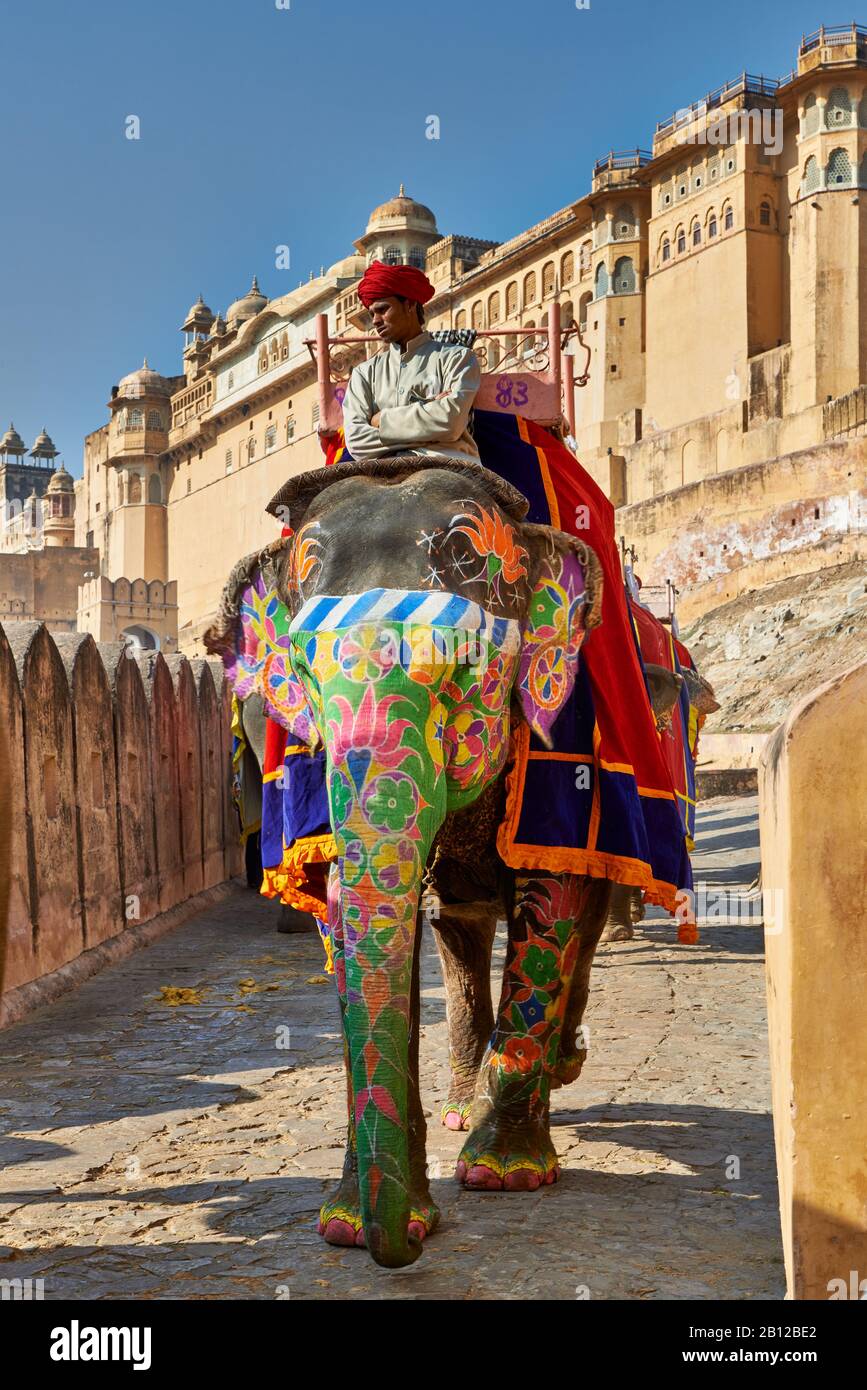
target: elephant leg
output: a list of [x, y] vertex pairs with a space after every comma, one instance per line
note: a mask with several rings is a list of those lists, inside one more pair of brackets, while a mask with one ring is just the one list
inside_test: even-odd
[[561, 1036], [560, 1055], [552, 1073], [551, 1088], [570, 1083], [578, 1078], [587, 1055], [586, 1034], [581, 1025], [589, 994], [590, 968], [608, 918], [612, 884], [607, 879], [592, 880], [583, 915], [579, 925], [579, 949], [569, 988]]
[[571, 980], [580, 948], [580, 926], [593, 890], [593, 880], [569, 875], [539, 874], [516, 876], [502, 994], [494, 1034], [483, 1060], [470, 1120], [471, 1130], [458, 1161], [456, 1176], [467, 1187], [491, 1190], [532, 1190], [559, 1177], [559, 1165], [549, 1130], [549, 1099], [552, 1074], [560, 1057], [561, 1036]]
[[601, 940], [607, 943], [634, 939], [634, 926], [644, 915], [640, 889], [617, 883], [613, 883], [612, 888], [610, 905]]
[[440, 903], [438, 917], [433, 924], [445, 981], [451, 1078], [448, 1098], [441, 1111], [442, 1124], [453, 1130], [468, 1129], [470, 1111], [483, 1054], [493, 1032], [494, 1020], [490, 983], [491, 958], [496, 928], [496, 908], [492, 904]]
[[[347, 1004], [344, 931], [339, 906], [339, 877], [335, 864], [329, 876], [328, 895], [328, 912], [342, 1031], [347, 1093], [348, 1124], [343, 1173], [337, 1187], [320, 1208], [318, 1232], [329, 1244], [362, 1248], [366, 1246], [362, 1225], [355, 1118], [355, 1100], [346, 1019]], [[408, 1140], [412, 1195], [408, 1233], [421, 1241], [438, 1225], [439, 1211], [431, 1197], [426, 1167], [426, 1126], [419, 1085], [420, 988], [419, 971], [421, 932], [416, 931], [410, 1009], [408, 1099]]]

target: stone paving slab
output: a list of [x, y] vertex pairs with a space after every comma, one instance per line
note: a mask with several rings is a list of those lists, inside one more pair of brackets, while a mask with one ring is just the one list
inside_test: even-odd
[[[364, 1252], [325, 1247], [314, 1231], [318, 1205], [341, 1169], [345, 1104], [336, 1004], [317, 939], [276, 934], [274, 906], [239, 887], [237, 894], [0, 1035], [0, 1278], [43, 1278], [46, 1298], [555, 1299], [777, 1299], [784, 1293], [769, 1088], [761, 928], [708, 924], [697, 947], [679, 946], [672, 921], [654, 912], [633, 941], [599, 949], [589, 1005], [590, 1058], [577, 1084], [554, 1093], [553, 1132], [563, 1163], [562, 1182], [537, 1194], [464, 1193], [450, 1177], [462, 1141], [436, 1121], [447, 1081], [444, 991], [433, 941], [423, 951], [422, 1086], [430, 1118], [428, 1151], [442, 1222], [418, 1263], [402, 1273], [378, 1270]], [[715, 885], [746, 886], [758, 862], [755, 797], [703, 805], [695, 870]], [[176, 1007], [166, 1002], [163, 988], [195, 991]]]

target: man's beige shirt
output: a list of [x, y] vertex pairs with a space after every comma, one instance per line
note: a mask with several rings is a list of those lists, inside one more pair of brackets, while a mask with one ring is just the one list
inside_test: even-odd
[[[345, 440], [350, 453], [357, 459], [380, 457], [410, 449], [417, 452], [443, 455], [460, 459], [479, 459], [478, 450], [468, 430], [469, 414], [480, 385], [480, 368], [475, 354], [464, 346], [439, 344], [426, 330], [408, 342], [404, 352], [394, 343], [353, 369], [343, 404]], [[379, 427], [369, 425], [372, 414], [380, 412]], [[443, 399], [434, 399], [440, 392], [449, 392]]]

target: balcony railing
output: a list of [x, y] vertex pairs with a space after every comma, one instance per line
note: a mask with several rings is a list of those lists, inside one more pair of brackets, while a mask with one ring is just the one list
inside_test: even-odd
[[712, 110], [739, 95], [746, 94], [773, 98], [780, 84], [777, 80], [744, 73], [709, 93], [701, 100], [677, 111], [667, 119], [657, 122], [655, 129], [655, 138], [665, 135]]
[[803, 36], [799, 50], [799, 57], [819, 47], [852, 44], [856, 45], [862, 44], [867, 45], [867, 27], [854, 23], [844, 26], [822, 26], [819, 30], [808, 36]]
[[618, 152], [611, 151], [607, 155], [596, 161], [593, 168], [593, 177], [603, 172], [610, 170], [642, 167], [650, 162], [653, 156], [651, 152], [636, 148], [630, 151]]

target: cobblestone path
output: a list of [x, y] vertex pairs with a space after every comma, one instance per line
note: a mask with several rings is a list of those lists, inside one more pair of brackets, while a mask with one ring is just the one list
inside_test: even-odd
[[[341, 1167], [344, 1097], [335, 1003], [317, 939], [275, 934], [275, 907], [241, 888], [233, 896], [0, 1035], [0, 1278], [41, 1278], [46, 1298], [202, 1298], [673, 1299], [781, 1298], [784, 1291], [769, 1093], [761, 929], [754, 925], [707, 925], [696, 948], [679, 946], [670, 919], [647, 920], [632, 942], [600, 948], [589, 1007], [590, 1059], [578, 1084], [555, 1093], [553, 1131], [564, 1169], [561, 1183], [538, 1194], [463, 1193], [450, 1176], [462, 1140], [437, 1123], [447, 1077], [444, 997], [434, 943], [427, 941], [423, 961], [422, 1085], [430, 1113], [428, 1150], [443, 1222], [418, 1263], [402, 1273], [377, 1270], [365, 1252], [327, 1248], [315, 1234], [316, 1208]], [[701, 809], [696, 876], [713, 888], [747, 886], [758, 861], [755, 797], [706, 802]]]

